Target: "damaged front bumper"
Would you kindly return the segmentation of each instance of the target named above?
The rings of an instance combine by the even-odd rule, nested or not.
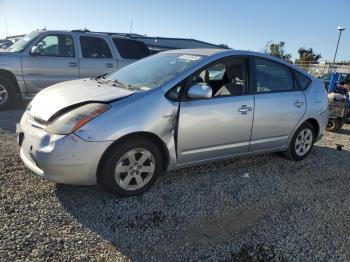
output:
[[[16,128],[17,140],[20,146],[20,156],[26,166],[36,174],[50,181],[57,183],[81,185],[92,185],[97,183],[96,175],[98,164],[104,152],[113,141],[97,142],[88,142],[80,138],[76,134],[62,135],[51,134],[25,120],[26,116],[24,116]]]

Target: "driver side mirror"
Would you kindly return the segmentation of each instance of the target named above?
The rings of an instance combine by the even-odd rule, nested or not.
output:
[[[31,49],[31,50],[30,54],[34,56],[36,55],[40,55],[41,53],[40,47],[38,46],[33,46]]]
[[[208,85],[204,83],[198,83],[194,85],[190,87],[190,88],[188,91],[188,97],[192,98],[201,99],[207,99],[212,97],[212,92],[213,94],[212,88]]]

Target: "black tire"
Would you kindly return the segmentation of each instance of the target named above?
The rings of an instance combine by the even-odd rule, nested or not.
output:
[[[345,122],[346,121],[342,119],[338,119],[338,130],[337,131],[341,130]]]
[[[337,119],[333,118],[331,120],[330,118],[327,124],[326,129],[326,130],[330,132],[334,132],[334,131],[338,130],[338,123]]]
[[[16,89],[13,83],[9,80],[5,78],[0,76],[0,91],[5,90],[6,90],[7,93],[6,98],[2,95],[0,93],[1,98],[0,99],[0,110],[8,109],[13,106],[16,96]],[[5,99],[5,101],[2,100]]]
[[[107,191],[119,197],[126,197],[133,196],[141,194],[149,189],[156,181],[159,175],[164,172],[163,167],[163,161],[162,157],[161,152],[157,146],[153,143],[143,138],[136,138],[123,141],[114,145],[106,154],[103,158],[101,164],[100,172],[98,178],[98,183],[102,185]],[[149,181],[141,188],[133,190],[127,190],[121,187],[117,182],[115,176],[115,170],[119,160],[128,152],[140,148],[148,150],[153,156],[154,160],[154,172]],[[136,183],[136,179],[132,178],[134,179]]]
[[[286,157],[291,160],[298,161],[305,159],[311,151],[313,147],[313,145],[315,141],[315,129],[313,125],[309,122],[305,122],[297,129],[289,145],[289,148],[282,154]],[[296,150],[296,142],[298,137],[303,130],[305,130],[308,129],[311,131],[312,135],[312,142],[310,147],[307,152],[303,155],[299,155]]]
[[[339,131],[342,127],[344,123],[343,123],[342,119],[338,118],[330,118],[327,125],[326,130],[330,132],[335,132]]]

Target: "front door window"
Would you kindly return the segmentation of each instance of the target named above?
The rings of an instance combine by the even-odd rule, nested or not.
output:
[[[198,72],[192,77],[192,81],[191,85],[201,82],[207,84],[212,87],[213,91],[213,97],[232,96],[243,95],[247,89],[247,69],[246,59],[242,58],[236,58],[225,61],[221,61],[213,64],[203,70]]]
[[[40,51],[39,55],[44,56],[68,57],[75,57],[75,53],[74,44],[72,36],[68,35],[49,35],[47,36],[46,36],[36,44],[39,47]]]

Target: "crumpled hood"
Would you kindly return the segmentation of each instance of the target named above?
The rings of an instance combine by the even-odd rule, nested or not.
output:
[[[41,91],[34,97],[28,108],[31,115],[47,122],[54,114],[63,109],[70,106],[90,101],[98,101],[107,102],[128,96],[134,93],[134,91],[127,90],[107,84],[102,84],[92,79],[80,79],[56,84]]]

